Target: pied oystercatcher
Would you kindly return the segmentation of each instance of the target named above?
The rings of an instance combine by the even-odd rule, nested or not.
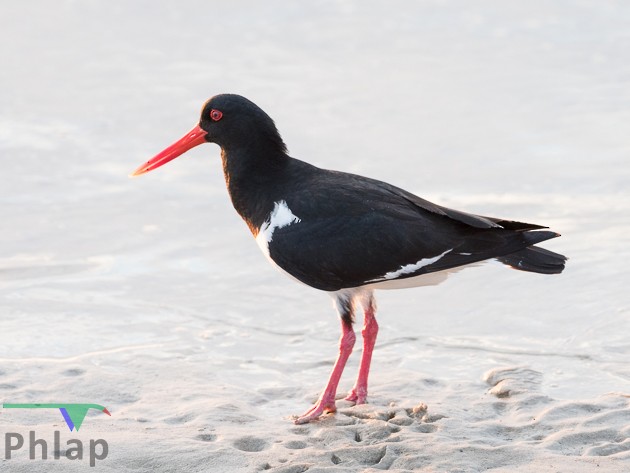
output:
[[[153,170],[201,143],[210,142],[220,145],[225,180],[233,206],[246,223],[264,254],[272,263],[290,276],[307,285],[331,293],[340,318],[342,331],[338,356],[325,389],[313,407],[294,420],[299,424],[316,419],[323,413],[335,411],[335,399],[338,382],[355,342],[353,326],[355,312],[360,305],[364,312],[363,349],[357,380],[346,399],[360,405],[366,402],[369,369],[378,327],[373,289],[411,287],[437,283],[445,279],[448,273],[470,264],[493,258],[516,269],[546,274],[561,273],[567,257],[533,245],[560,235],[537,225],[470,214],[437,205],[387,183],[357,175],[322,169],[291,157],[272,119],[254,103],[239,95],[221,93],[207,101],[202,110],[199,124],[182,138],[134,171],[133,177]]]

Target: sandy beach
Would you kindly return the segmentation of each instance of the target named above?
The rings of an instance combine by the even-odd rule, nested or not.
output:
[[[630,5],[607,0],[518,2],[446,0],[411,2],[331,1],[303,2],[112,2],[7,2],[0,16],[0,216],[0,403],[97,403],[107,407],[112,417],[92,409],[79,430],[70,432],[58,410],[0,410],[0,472],[379,472],[630,472],[630,275],[630,133]],[[217,145],[204,145],[149,175],[129,180],[130,171],[191,129],[206,98],[224,92],[243,94],[272,115],[292,155],[321,167],[357,173],[387,181],[441,205],[476,213],[547,225],[563,235],[542,245],[571,258],[563,275],[547,276],[513,271],[494,261],[463,270],[439,286],[377,292],[380,330],[374,353],[367,406],[338,401],[338,412],[298,427],[291,422],[317,399],[335,359],[340,328],[328,294],[295,283],[269,265],[228,199]],[[109,454],[90,468],[89,459],[66,459],[67,439],[106,439]],[[358,342],[339,386],[342,398],[353,385],[361,350]],[[49,443],[49,459],[29,459],[28,436],[31,431]],[[22,434],[26,445],[7,458],[6,434]],[[60,460],[52,458],[54,431],[61,434]]]

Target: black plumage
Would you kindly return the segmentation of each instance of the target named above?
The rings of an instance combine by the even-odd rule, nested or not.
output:
[[[408,273],[401,274],[398,278],[405,279],[510,254],[559,235],[550,231],[540,231],[541,226],[472,215],[435,205],[389,184],[360,176],[320,169],[289,157],[283,170],[275,179],[279,181],[273,186],[285,190],[283,196],[269,197],[262,214],[269,215],[278,200],[283,200],[301,222],[275,230],[269,246],[270,255],[276,264],[302,282],[318,289],[332,291],[354,287],[383,280],[383,276],[403,267],[449,252],[435,262]],[[565,257],[547,251],[546,258],[560,267]],[[285,183],[288,175],[292,181],[288,189]],[[506,264],[511,264],[512,259],[505,259]]]

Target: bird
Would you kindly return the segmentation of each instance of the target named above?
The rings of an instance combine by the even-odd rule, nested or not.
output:
[[[265,257],[282,272],[301,283],[330,294],[341,322],[341,332],[338,355],[327,383],[317,400],[304,414],[292,417],[296,424],[308,423],[336,410],[337,389],[343,370],[355,344],[355,313],[363,311],[363,347],[356,381],[345,399],[359,405],[367,402],[368,379],[378,328],[374,290],[405,288],[440,283],[452,273],[480,262],[493,259],[518,270],[546,274],[559,274],[565,269],[566,256],[535,246],[540,242],[561,236],[544,226],[462,212],[433,203],[388,183],[354,174],[320,168],[291,156],[272,118],[253,102],[238,94],[218,94],[209,99],[203,106],[198,124],[179,140],[136,169],[130,176],[138,176],[158,168],[196,146],[208,142],[220,146],[224,178],[233,207],[245,222]]]

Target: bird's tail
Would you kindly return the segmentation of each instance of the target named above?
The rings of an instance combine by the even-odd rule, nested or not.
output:
[[[510,254],[496,258],[500,262],[518,270],[526,271],[544,274],[559,274],[564,270],[567,257],[536,246],[531,246]]]

